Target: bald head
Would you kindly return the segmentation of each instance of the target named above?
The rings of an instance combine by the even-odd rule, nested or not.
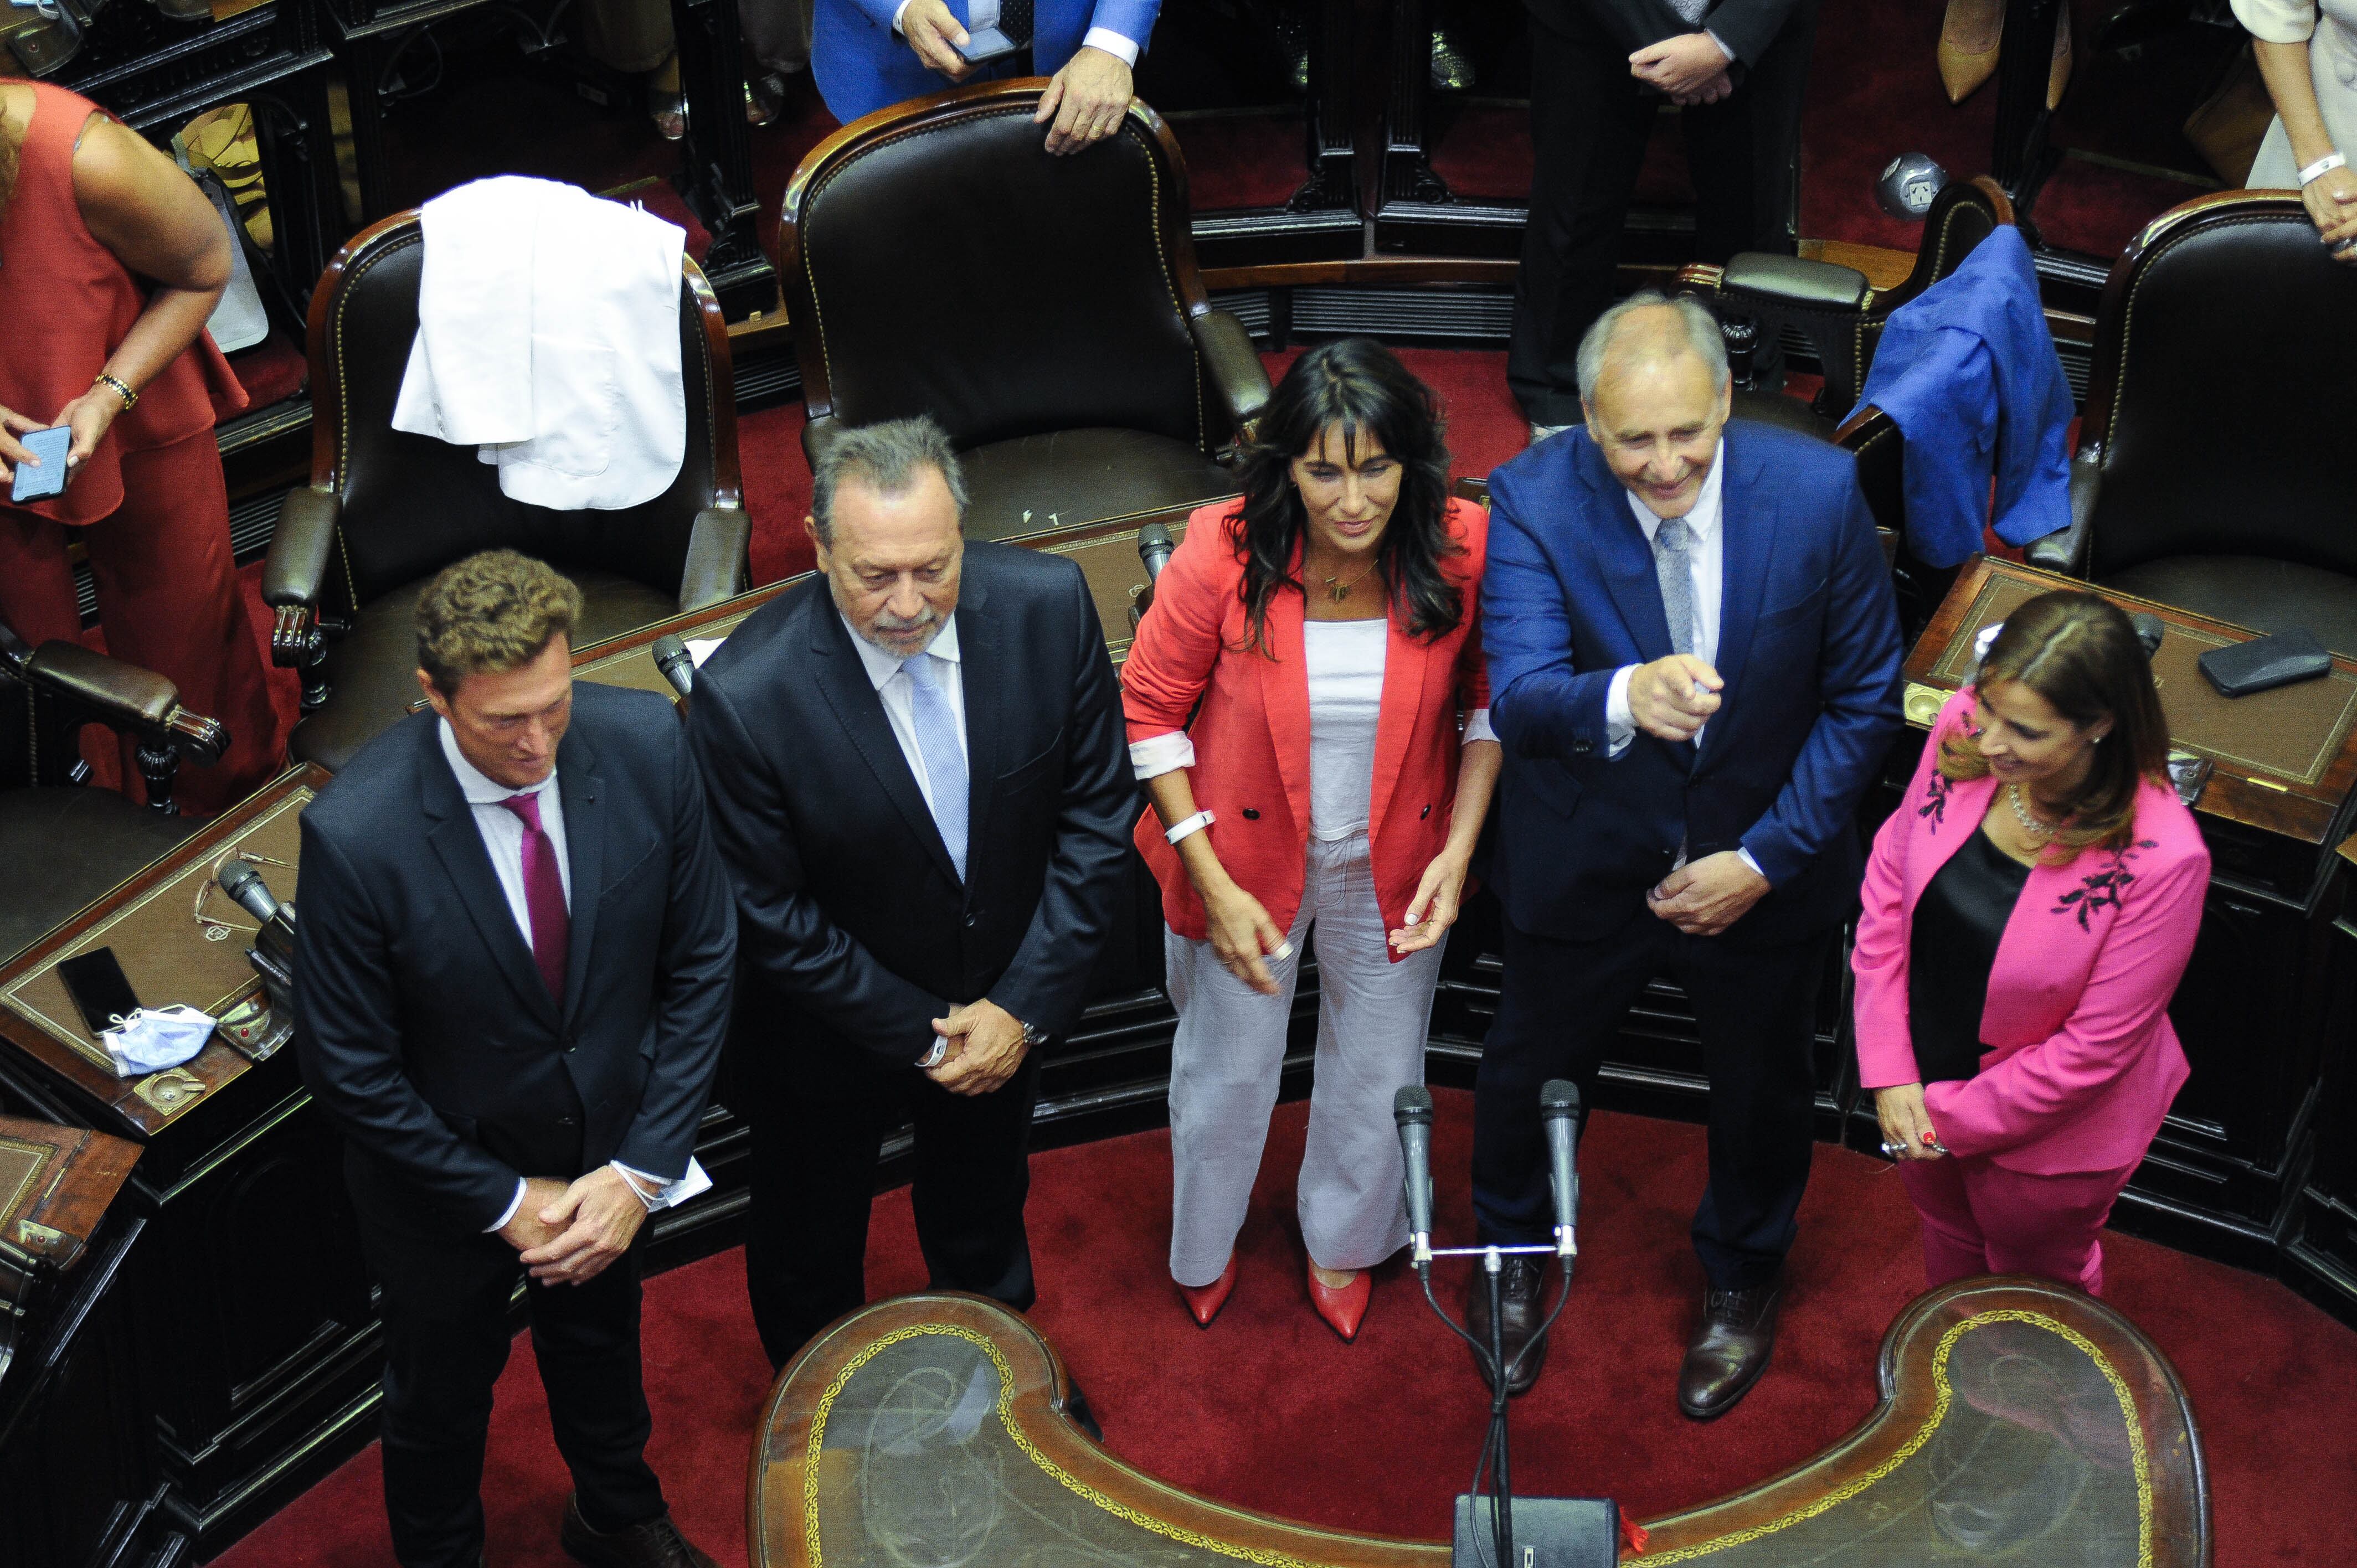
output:
[[[1602,382],[1615,376],[1655,368],[1689,356],[1698,360],[1713,392],[1728,384],[1730,373],[1720,329],[1709,311],[1690,295],[1670,299],[1654,291],[1643,289],[1600,314],[1581,342],[1576,369],[1582,403],[1593,404]]]

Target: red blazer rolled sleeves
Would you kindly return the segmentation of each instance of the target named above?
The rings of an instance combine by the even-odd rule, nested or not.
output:
[[[1301,906],[1310,811],[1310,725],[1302,596],[1280,590],[1269,606],[1265,623],[1273,659],[1247,643],[1242,565],[1234,548],[1239,506],[1226,501],[1198,509],[1161,575],[1121,675],[1130,741],[1188,729],[1199,758],[1191,779],[1197,805],[1216,816],[1208,832],[1222,863],[1236,882],[1260,900],[1279,928],[1289,929]],[[1390,626],[1378,722],[1369,835],[1377,900],[1387,928],[1399,928],[1426,868],[1448,841],[1462,740],[1458,715],[1489,703],[1477,623],[1488,518],[1473,502],[1452,500],[1447,515],[1449,534],[1463,549],[1443,565],[1463,594],[1464,616],[1455,629],[1430,641],[1409,637],[1395,615]],[[1207,939],[1206,911],[1150,807],[1137,824],[1135,842],[1163,890],[1164,918],[1173,930],[1194,940]]]
[[[2211,859],[2190,813],[2170,791],[2147,782],[2139,794],[2133,842],[2121,851],[2087,848],[2067,865],[2033,867],[2004,931],[1992,969],[1979,1036],[1986,1048],[1976,1078],[1926,1085],[1925,1103],[1941,1142],[1956,1156],[1986,1156],[2006,1168],[2040,1175],[2115,1170],[2140,1161],[2190,1070],[2167,1010],[2196,942]],[[1943,706],[1902,803],[1878,832],[1866,874],[1854,961],[1857,1047],[1863,1085],[1872,1089],[1919,1080],[1909,1027],[1908,970],[1912,912],[1933,875],[1979,825],[1997,788],[1994,779],[1952,783],[1935,771],[1940,740],[1962,728],[1975,699],[1967,687]]]

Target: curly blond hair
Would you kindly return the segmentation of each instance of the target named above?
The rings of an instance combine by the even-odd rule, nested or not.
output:
[[[579,587],[545,563],[505,548],[479,553],[447,566],[433,580],[416,604],[415,616],[419,665],[445,696],[454,695],[465,675],[500,672],[518,668],[538,658],[557,636],[573,637],[583,606]]]

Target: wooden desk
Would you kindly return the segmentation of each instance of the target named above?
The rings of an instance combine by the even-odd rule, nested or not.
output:
[[[2222,698],[2194,666],[2201,652],[2256,635],[2178,608],[2097,589],[2125,609],[2157,614],[2167,627],[2153,669],[2174,747],[2211,758],[2214,769],[2194,809],[2214,865],[2201,937],[2170,1012],[2193,1072],[2113,1223],[2245,1266],[2272,1271],[2315,1124],[2319,1086],[2352,1032],[2331,1015],[2339,959],[2330,929],[2341,861],[2333,849],[2347,833],[2357,778],[2357,660],[2337,656],[2329,677],[2237,699]],[[1907,661],[1905,709],[1918,739],[1894,748],[1887,776],[1903,786],[1937,709],[1972,673],[1974,634],[2031,596],[2058,588],[2087,593],[2090,585],[1986,557],[1968,564]]]
[[[1626,1563],[1708,1563],[1715,1568],[1778,1568],[1796,1563],[1869,1568],[1957,1563],[2116,1563],[2207,1568],[2212,1545],[2201,1443],[2174,1370],[2130,1324],[2094,1300],[2045,1282],[2014,1278],[1967,1282],[1918,1298],[1886,1333],[1878,1359],[1882,1402],[1860,1427],[1814,1459],[1752,1489],[1650,1522],[1646,1553]],[[1021,1318],[979,1297],[924,1294],[881,1302],[837,1323],[779,1379],[754,1444],[748,1533],[753,1568],[883,1568],[914,1560],[998,1568],[1058,1558],[1222,1568],[1448,1568],[1449,1547],[1309,1527],[1221,1505],[1159,1482],[1092,1442],[1070,1418],[1072,1382],[1053,1348]]]
[[[374,1315],[345,1195],[339,1143],[308,1107],[291,1049],[254,1062],[217,1036],[187,1065],[128,1079],[117,1078],[54,973],[57,960],[111,946],[144,1004],[189,1004],[217,1015],[260,988],[244,954],[252,920],[218,891],[207,897],[205,912],[230,923],[208,928],[194,918],[199,896],[223,858],[243,850],[267,858],[254,868],[282,900],[296,893],[299,812],[328,777],[314,767],[285,774],[63,925],[0,972],[0,1098],[53,1122],[95,1129],[137,1146],[140,1161],[118,1208],[146,1230],[124,1283],[150,1360],[138,1385],[152,1440],[185,1525],[207,1543],[242,1530],[310,1478],[307,1458],[332,1461],[363,1434],[372,1411]]]

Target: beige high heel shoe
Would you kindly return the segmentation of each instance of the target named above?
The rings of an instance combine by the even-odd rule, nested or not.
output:
[[[2072,66],[2072,15],[2069,0],[2065,0],[2058,7],[2057,24],[2045,102],[2050,112],[2058,108],[2070,81]]]
[[[1992,78],[1997,67],[2004,0],[1948,0],[1937,52],[1938,71],[1952,103],[1961,102]]]

